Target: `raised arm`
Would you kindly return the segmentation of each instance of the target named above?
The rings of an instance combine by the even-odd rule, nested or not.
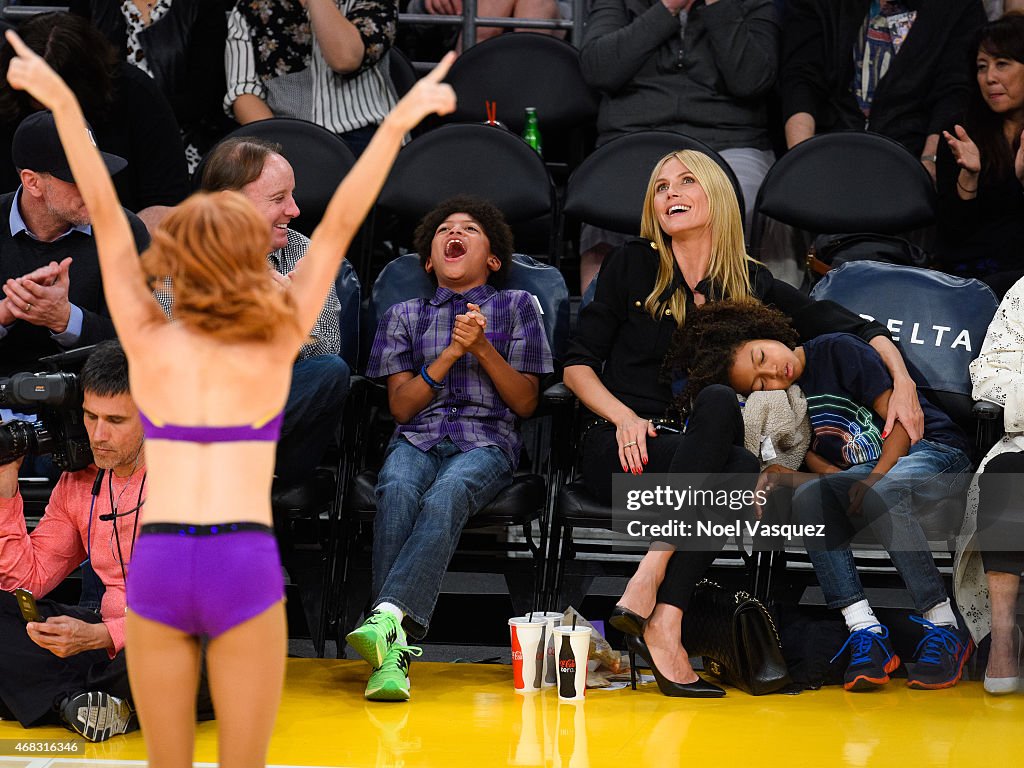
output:
[[[118,199],[110,175],[88,130],[78,100],[64,81],[11,30],[5,36],[17,55],[11,61],[7,77],[12,87],[26,92],[53,113],[58,132],[79,190],[87,206],[97,246],[107,302],[116,329],[126,348],[142,337],[153,323],[165,321],[146,284],[129,221]]]
[[[298,307],[300,326],[305,333],[312,329],[329,287],[333,283],[344,255],[385,181],[405,135],[426,116],[433,113],[444,115],[454,111],[456,102],[453,88],[441,82],[455,58],[455,53],[448,53],[433,71],[419,81],[394,108],[380,125],[366,150],[338,187],[327,207],[321,222],[313,233],[310,244],[293,277],[292,290]]]

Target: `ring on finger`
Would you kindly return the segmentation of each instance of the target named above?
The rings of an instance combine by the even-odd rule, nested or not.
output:
[[[32,306],[32,304],[30,303],[26,303],[24,311],[26,311],[27,312],[31,310]]]
[[[623,445],[623,448],[626,448],[638,445],[637,441],[632,441]]]

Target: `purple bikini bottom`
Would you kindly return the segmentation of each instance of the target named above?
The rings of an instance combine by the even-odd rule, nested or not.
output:
[[[192,635],[214,637],[256,616],[284,598],[284,588],[280,558],[272,528],[256,523],[227,523],[215,525],[197,525],[170,523],[155,523],[142,526],[129,567],[126,589],[128,607],[141,617],[157,621]]]

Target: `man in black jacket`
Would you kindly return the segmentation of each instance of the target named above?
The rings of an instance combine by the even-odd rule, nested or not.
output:
[[[40,112],[28,116],[18,127],[10,148],[22,184],[15,192],[0,196],[0,284],[4,293],[0,300],[0,376],[20,371],[35,370],[40,357],[116,337],[105,302],[95,242],[92,233],[89,214],[75,184],[50,113]],[[149,245],[149,236],[141,220],[126,211],[140,252]],[[127,166],[124,159],[115,155],[103,154],[108,167],[113,174]]]
[[[842,130],[869,130],[891,137],[916,155],[934,179],[939,136],[966,104],[970,71],[967,58],[971,38],[986,19],[981,0],[880,0],[790,0],[783,28],[783,53],[780,82],[787,147],[791,147],[816,134]]]

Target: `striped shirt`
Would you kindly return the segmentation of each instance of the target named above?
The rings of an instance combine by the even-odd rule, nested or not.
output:
[[[331,285],[311,334],[312,341],[302,346],[297,359],[302,360],[321,355],[340,355],[341,341],[339,321],[341,306],[334,286]],[[305,254],[310,241],[301,233],[287,229],[288,241],[286,246],[267,255],[267,263],[279,273],[285,275],[294,270],[298,262]],[[154,290],[154,295],[167,317],[172,320],[174,299],[171,281],[167,278],[161,287]]]
[[[291,73],[264,83],[257,73],[252,31],[247,21],[236,7],[229,13],[225,63],[228,86],[224,102],[225,113],[233,117],[233,103],[243,94],[254,95],[266,102],[276,116],[298,118],[313,122],[337,134],[345,133],[380,123],[397,101],[389,75],[387,53],[394,38],[397,22],[397,3],[386,0],[335,0],[343,13],[360,31],[366,50],[361,67],[355,73],[344,75],[334,72],[323,58],[318,41],[313,34],[312,54],[308,69]]]
[[[367,370],[367,376],[378,378],[405,371],[419,372],[423,365],[432,363],[450,343],[456,315],[466,313],[466,303],[476,303],[487,320],[485,335],[496,350],[517,372],[542,375],[552,371],[552,360],[543,323],[535,301],[529,293],[517,290],[497,290],[488,284],[468,290],[463,296],[440,286],[431,300],[415,299],[394,305],[386,311],[377,329]],[[463,451],[491,445],[499,447],[509,458],[513,467],[517,466],[521,443],[516,416],[501,398],[493,382],[470,352],[459,359],[443,380],[444,387],[425,408],[406,424],[397,426],[395,436],[402,435],[421,450],[429,450],[447,436]]]

